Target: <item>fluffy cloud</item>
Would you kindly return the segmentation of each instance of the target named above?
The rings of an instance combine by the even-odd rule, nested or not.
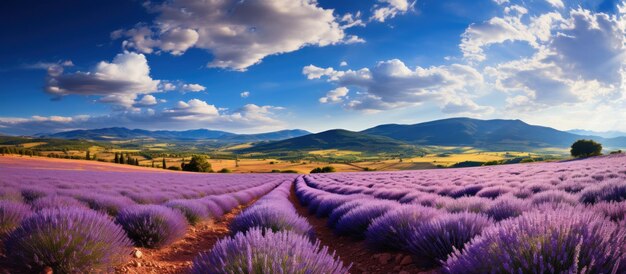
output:
[[[333,10],[319,7],[314,0],[293,1],[289,0],[250,1],[228,0],[205,1],[201,0],[172,0],[156,6],[150,6],[150,10],[158,14],[153,26],[139,25],[129,30],[119,30],[112,33],[113,38],[126,37],[122,45],[127,49],[134,49],[143,53],[151,53],[157,50],[179,55],[192,47],[209,50],[214,58],[208,66],[242,71],[259,62],[267,56],[295,51],[306,46],[324,46],[341,43],[354,43],[364,41],[356,36],[346,35],[345,28],[362,24],[358,18],[353,16],[337,18],[333,15]]]
[[[527,24],[522,26],[533,38],[527,41],[533,41],[535,52],[531,57],[508,61],[489,66],[484,71],[494,79],[495,87],[510,94],[506,104],[508,108],[523,111],[533,109],[550,107],[561,104],[578,104],[588,101],[604,102],[621,98],[624,90],[624,65],[626,61],[626,30],[626,21],[622,15],[612,16],[578,8],[563,16],[556,13],[550,13],[530,18]]]
[[[562,0],[546,0],[549,4],[556,8],[564,8],[564,2],[563,4]]]
[[[134,128],[155,129],[173,129],[206,128],[229,130],[265,131],[285,128],[286,124],[276,118],[276,112],[284,109],[282,107],[268,106],[260,106],[253,104],[248,104],[232,111],[225,110],[198,99],[192,99],[186,102],[180,101],[173,107],[160,111],[149,109],[115,112],[109,115],[98,116],[82,115],[69,117],[55,116],[46,117],[40,116],[34,116],[27,118],[0,117],[0,132],[11,134],[29,134],[64,131],[68,130],[122,126]]]
[[[137,107],[144,107],[153,106],[157,104],[158,103],[156,97],[155,97],[151,95],[144,95],[140,100],[134,103],[134,106]]]
[[[248,98],[250,96],[250,92],[248,91],[244,91],[240,93],[240,97],[243,98]]]
[[[399,14],[403,14],[410,10],[413,6],[415,2],[411,2],[411,3],[407,0],[379,0],[379,4],[376,4],[373,9],[372,14],[370,19],[381,22],[385,22],[385,20],[393,18]]]
[[[338,88],[328,91],[325,97],[321,97],[319,100],[320,103],[335,103],[342,102],[344,98],[346,98],[348,94],[349,90],[348,88],[344,87],[338,87]]]
[[[369,111],[377,111],[410,106],[429,101],[445,102],[450,98],[458,97],[470,87],[481,84],[483,80],[482,75],[475,69],[465,65],[455,64],[448,66],[442,66],[426,68],[418,67],[411,69],[398,59],[379,62],[374,68],[363,68],[359,70],[347,70],[343,71],[332,68],[322,68],[310,65],[303,68],[303,73],[309,79],[317,79],[324,78],[340,87],[346,88],[346,90],[335,90],[336,93],[347,92],[347,87],[352,86],[358,88],[357,96],[346,103],[345,108]],[[330,98],[323,97],[320,101],[331,102]]]
[[[63,68],[59,66],[49,68],[45,91],[57,97],[60,97],[72,94],[85,95],[93,95],[102,96],[100,101],[128,107],[132,105],[139,94],[148,94],[158,91],[159,80],[155,80],[150,77],[150,68],[144,55],[133,53],[123,53],[116,56],[112,62],[101,61],[92,70],[87,72],[63,73]]]
[[[199,84],[184,84],[181,86],[181,90],[183,91],[194,92],[198,92],[206,90],[206,87],[203,86]]]

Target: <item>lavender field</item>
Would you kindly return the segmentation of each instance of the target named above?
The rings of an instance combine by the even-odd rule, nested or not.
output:
[[[572,161],[419,171],[343,173],[301,175],[277,174],[203,174],[137,171],[126,172],[22,168],[9,165],[0,166],[0,235],[3,245],[1,267],[8,272],[33,273],[51,269],[55,273],[117,272],[200,273],[360,273],[415,272],[438,273],[626,273],[626,155],[619,154]],[[179,244],[190,236],[200,237],[197,231],[215,231],[220,224],[224,231],[210,244],[195,246],[187,264],[172,269],[138,263],[137,251],[157,254]],[[382,268],[368,256],[397,253],[400,260],[391,260]],[[358,254],[370,263],[349,259]],[[349,242],[348,247],[337,242]]]

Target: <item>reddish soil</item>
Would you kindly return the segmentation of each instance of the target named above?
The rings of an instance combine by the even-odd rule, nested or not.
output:
[[[422,267],[415,263],[405,261],[403,266],[401,263],[408,255],[404,253],[379,253],[369,250],[366,246],[364,241],[358,241],[348,237],[342,237],[338,236],[328,227],[326,218],[318,218],[314,215],[309,214],[307,208],[301,205],[296,196],[294,186],[292,188],[290,199],[299,214],[307,219],[314,229],[317,237],[323,245],[328,246],[331,251],[334,250],[346,266],[352,262],[351,273],[412,273],[434,274],[439,272],[439,271]]]
[[[116,268],[116,273],[189,273],[193,260],[199,253],[210,250],[218,240],[230,235],[228,228],[229,223],[244,209],[253,203],[244,206],[240,206],[225,215],[220,219],[196,225],[190,229],[184,239],[182,239],[166,247],[158,249],[137,248],[142,254],[141,258],[136,258],[131,254],[129,254],[127,263]]]
[[[0,166],[15,167],[29,169],[41,169],[64,170],[76,170],[99,171],[132,172],[176,172],[162,169],[128,165],[118,164],[105,162],[81,160],[69,159],[62,159],[42,157],[36,157],[9,155],[0,156]]]

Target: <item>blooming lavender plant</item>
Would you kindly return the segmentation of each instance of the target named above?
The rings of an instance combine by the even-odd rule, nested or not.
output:
[[[0,201],[0,239],[8,234],[18,227],[22,220],[31,215],[32,213],[29,206],[18,202],[10,201]]]
[[[486,228],[492,225],[494,222],[484,215],[464,212],[466,213],[447,214],[441,215],[422,225],[414,227],[409,233],[406,243],[406,250],[412,254],[416,259],[421,260],[425,259],[429,263],[435,265],[439,264],[450,254],[456,249],[461,249],[473,238],[481,233]]]
[[[15,263],[15,269],[29,273],[40,273],[44,267],[51,267],[55,273],[89,273],[110,271],[113,266],[122,262],[122,257],[130,251],[131,244],[121,227],[115,224],[110,217],[92,210],[76,208],[63,208],[59,209],[45,209],[24,220],[19,227],[4,240],[8,261]]]
[[[314,273],[337,274],[348,273],[350,267],[345,267],[341,261],[333,253],[329,253],[327,247],[320,247],[320,241],[312,243],[309,238],[290,231],[271,232],[258,229],[252,229],[246,233],[238,233],[233,237],[218,241],[209,252],[202,253],[193,260],[192,273],[202,274],[221,273],[303,273]]]
[[[624,257],[626,242],[625,231],[621,229],[615,224],[596,213],[579,207],[561,207],[544,207],[540,210],[524,214],[520,217],[503,221],[497,225],[487,229],[464,248],[456,251],[446,260],[445,269],[447,273],[626,273],[626,261]]]
[[[433,218],[441,213],[440,211],[432,208],[415,205],[403,205],[386,213],[382,216],[374,219],[367,229],[365,236],[368,246],[372,249],[377,251],[386,250],[401,250],[405,248],[405,241],[408,239],[409,233],[412,229],[429,221]]]
[[[175,200],[171,200],[163,204],[167,207],[180,211],[184,215],[187,220],[189,224],[194,225],[202,221],[207,220],[210,216],[207,207],[200,202],[196,200],[190,200],[179,199]]]
[[[364,234],[368,227],[374,219],[383,215],[389,211],[400,206],[397,202],[385,200],[377,200],[377,201],[360,206],[352,209],[345,214],[338,220],[334,230],[338,235],[349,236],[358,239],[364,238]]]
[[[116,218],[116,222],[121,225],[126,232],[129,238],[133,241],[136,246],[152,248],[158,248],[169,244],[181,238],[185,235],[187,227],[187,223],[183,215],[179,212],[163,206],[153,205],[137,205],[125,209],[120,212]]]

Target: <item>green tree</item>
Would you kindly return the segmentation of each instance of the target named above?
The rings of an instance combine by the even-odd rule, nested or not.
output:
[[[162,162],[162,167],[163,169],[167,169],[167,167],[165,157],[163,157]]]
[[[595,156],[601,155],[602,145],[592,140],[587,140],[583,139],[579,140],[572,144],[570,152],[572,156],[577,158]]]
[[[310,173],[331,173],[336,171],[336,169],[334,167],[330,166],[326,166],[321,168],[319,167],[318,167],[312,170]]]
[[[183,168],[184,171],[201,172],[213,172],[211,165],[208,161],[208,157],[203,155],[193,155],[189,163],[184,165]]]

